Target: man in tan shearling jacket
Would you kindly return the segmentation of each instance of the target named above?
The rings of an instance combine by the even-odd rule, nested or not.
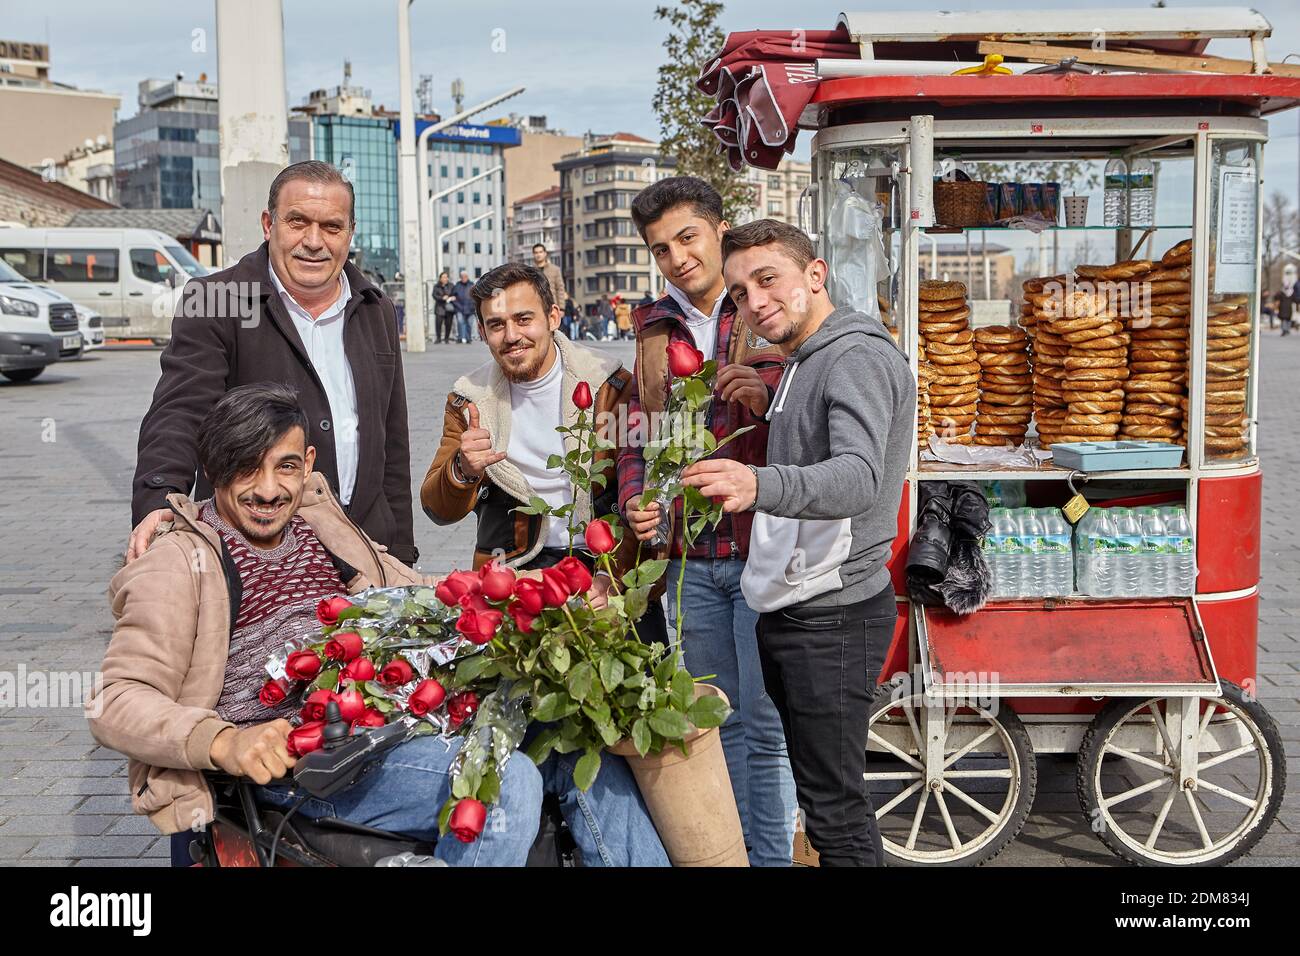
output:
[[[258,796],[277,806],[294,799],[290,787],[273,784],[295,765],[286,747],[295,700],[270,710],[258,700],[267,658],[290,637],[314,635],[317,601],[371,587],[418,584],[424,580],[370,539],[346,516],[321,475],[312,471],[314,448],[306,445],[306,420],[292,389],[264,383],[228,391],[202,422],[199,439],[200,460],[215,496],[202,504],[173,493],[171,530],[158,534],[143,555],[118,572],[109,588],[116,625],[103,664],[103,684],[89,708],[91,732],[99,742],[126,755],[133,807],[166,834],[201,828],[213,819],[213,797],[202,773],[217,770],[248,777],[261,786]],[[394,748],[323,810],[324,814],[436,841],[437,815],[451,788],[448,770],[459,744],[424,735]],[[522,865],[538,828],[542,790],[540,773],[528,759],[507,762],[501,792],[481,837],[472,844],[439,840],[435,855],[454,865]]]

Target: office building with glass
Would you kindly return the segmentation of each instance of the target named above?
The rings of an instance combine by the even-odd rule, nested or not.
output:
[[[114,125],[116,198],[122,207],[141,209],[221,209],[217,86],[209,83],[148,79],[139,83],[139,113]]]

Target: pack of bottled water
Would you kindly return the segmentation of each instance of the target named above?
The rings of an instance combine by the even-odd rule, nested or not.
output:
[[[1186,510],[1182,505],[1156,508],[1091,508],[1076,527],[1075,574],[1079,593],[1099,597],[1135,597],[1192,596],[1195,585],[1195,545]]]
[[[990,509],[991,528],[984,540],[984,553],[993,575],[993,598],[999,599],[1067,596],[1073,592],[1072,530],[1061,511],[1055,508],[1000,508]]]

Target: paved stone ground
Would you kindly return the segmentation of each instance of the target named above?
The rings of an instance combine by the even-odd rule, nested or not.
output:
[[[112,629],[104,588],[119,564],[129,520],[129,491],[139,421],[146,410],[158,369],[156,350],[111,349],[52,369],[35,382],[17,387],[0,379],[0,671],[94,672]],[[167,845],[145,820],[130,815],[123,758],[94,744],[77,709],[29,708],[0,710],[0,863],[31,865],[166,865]],[[1300,752],[1300,528],[1289,477],[1300,472],[1300,393],[1292,386],[1300,372],[1300,336],[1282,340],[1266,332],[1262,451],[1265,457],[1264,578],[1260,628],[1260,696],[1281,727],[1293,767]],[[1088,831],[1075,797],[1073,767],[1061,759],[1041,757],[1035,809],[1021,837],[995,861],[1002,865],[1109,865],[1117,862]],[[414,490],[437,442],[445,393],[455,377],[485,359],[478,345],[441,347],[407,359]],[[1300,775],[1291,773],[1283,814],[1246,863],[1282,865],[1300,860]],[[423,572],[445,571],[470,552],[472,521],[455,529],[438,529],[417,513],[416,528]],[[606,347],[631,357],[628,345]]]

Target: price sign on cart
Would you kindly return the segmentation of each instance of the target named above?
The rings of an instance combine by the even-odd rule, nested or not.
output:
[[[1255,272],[1255,245],[1258,190],[1256,173],[1253,165],[1223,166],[1219,173],[1217,240],[1214,291],[1218,293],[1252,291]]]

